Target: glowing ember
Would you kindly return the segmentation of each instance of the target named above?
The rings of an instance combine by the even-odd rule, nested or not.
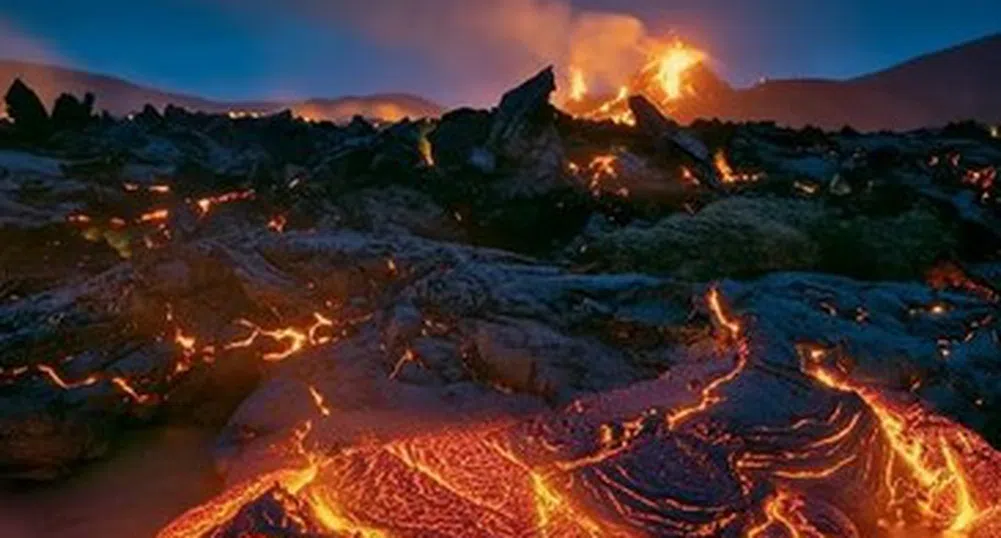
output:
[[[244,191],[234,191],[215,196],[202,198],[196,201],[195,204],[198,209],[201,217],[207,215],[214,206],[241,200],[245,200],[253,198],[256,193],[252,190],[246,190]]]
[[[996,302],[1000,299],[998,292],[985,282],[968,274],[961,266],[952,262],[943,262],[930,269],[926,276],[926,280],[930,286],[936,289],[959,289],[978,296],[989,302]]]
[[[680,42],[676,42],[673,46],[668,47],[665,51],[661,52],[657,60],[657,79],[663,92],[668,100],[673,100],[681,98],[685,89],[684,82],[685,73],[705,59],[704,53],[686,46]]]
[[[308,388],[310,394],[317,409],[321,415],[325,417],[330,416],[331,412],[329,408],[325,404],[325,400],[323,396],[314,386],[310,385]]]
[[[41,364],[36,366],[37,370],[45,375],[60,388],[67,390],[94,385],[100,381],[99,377],[95,375],[91,375],[79,381],[72,382],[63,379],[51,366]]]
[[[283,215],[279,214],[271,218],[267,224],[268,228],[278,233],[283,233],[287,224],[287,218]]]
[[[110,381],[121,391],[138,404],[144,404],[150,401],[152,397],[147,394],[141,394],[123,377],[112,377]]]
[[[569,68],[570,76],[570,93],[569,98],[574,101],[581,101],[586,96],[588,89],[584,72],[578,68],[574,67]]]
[[[432,129],[430,126],[426,125],[421,129],[421,134],[418,140],[418,150],[426,167],[434,167],[436,163],[433,154],[433,146],[428,136]]]
[[[727,159],[723,149],[716,151],[714,158],[714,165],[723,183],[730,184],[753,182],[762,178],[764,174],[758,173],[739,173],[734,171]]]
[[[170,214],[168,209],[160,209],[159,210],[155,210],[142,214],[139,219],[139,223],[145,223],[160,222],[164,221],[168,219]]]
[[[409,363],[419,363],[419,360],[416,355],[411,349],[407,349],[401,357],[396,363],[389,376],[390,380],[396,379],[405,365]]]

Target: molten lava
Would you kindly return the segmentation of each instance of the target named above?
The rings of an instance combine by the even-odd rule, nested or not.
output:
[[[838,366],[827,364],[828,352],[818,347],[803,355],[802,370],[819,382],[833,389],[858,395],[877,418],[884,440],[890,449],[881,471],[887,500],[878,524],[887,529],[925,528],[935,529],[947,536],[962,536],[984,517],[997,518],[997,498],[998,476],[975,477],[973,472],[986,459],[997,461],[999,455],[982,438],[958,424],[929,412],[917,403],[906,404],[895,401],[872,389],[853,382]]]
[[[998,524],[1001,481],[993,471],[1001,466],[1001,455],[968,429],[914,405],[903,405],[874,389],[855,382],[831,361],[832,351],[816,345],[799,346],[803,378],[794,382],[817,381],[813,389],[830,395],[835,403],[825,413],[804,417],[789,424],[730,433],[707,412],[725,401],[738,406],[732,382],[746,375],[761,375],[751,369],[753,327],[732,312],[717,287],[710,288],[704,299],[723,357],[734,357],[734,366],[712,369],[722,372],[695,394],[695,402],[679,407],[647,408],[634,418],[592,424],[586,453],[567,445],[560,432],[584,416],[587,404],[573,405],[544,419],[540,430],[508,422],[453,427],[407,439],[362,443],[331,452],[305,446],[313,423],[292,432],[288,445],[287,469],[266,472],[187,512],[160,533],[161,538],[203,538],[219,535],[243,510],[267,499],[282,498],[288,529],[321,529],[319,536],[403,537],[518,536],[532,537],[735,536],[750,538],[810,538],[914,535],[931,538],[978,538]],[[661,489],[645,490],[647,479],[657,488],[670,488],[693,467],[724,465],[720,479],[734,478],[736,494],[723,506],[701,496],[717,486],[709,483],[695,485],[692,498],[675,497]],[[266,337],[283,346],[280,357],[324,340],[316,333],[329,324],[318,314],[312,327],[267,331],[246,321],[253,332],[241,346]],[[315,385],[306,387],[319,416],[328,418],[332,411]],[[661,469],[651,457],[680,448],[686,461],[665,460]],[[389,376],[393,379],[404,365],[421,359],[408,348]],[[871,520],[855,521],[842,511],[846,505],[853,515],[872,511]],[[726,458],[713,458],[716,450],[730,450]],[[838,506],[822,495],[843,496]]]

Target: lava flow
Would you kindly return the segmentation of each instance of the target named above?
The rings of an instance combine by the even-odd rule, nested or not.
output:
[[[1001,481],[993,470],[1001,461],[1001,455],[976,434],[946,418],[932,414],[917,403],[900,403],[871,388],[853,382],[838,364],[837,357],[831,358],[833,353],[818,347],[811,347],[803,355],[802,370],[822,384],[836,390],[855,394],[862,399],[877,419],[885,443],[890,448],[880,471],[887,504],[880,511],[879,526],[889,531],[902,531],[906,529],[932,529],[944,536],[974,536],[977,529],[997,525],[1001,516],[998,503]]]

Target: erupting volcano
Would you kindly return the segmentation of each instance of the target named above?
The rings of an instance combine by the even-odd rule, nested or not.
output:
[[[11,83],[0,120],[0,478],[0,534],[5,538],[426,538],[714,538],[998,538],[1001,527],[1001,138],[985,116],[905,133],[785,127],[775,121],[740,123],[698,117],[706,110],[740,110],[774,86],[735,90],[709,69],[720,64],[712,47],[652,36],[649,25],[630,15],[578,12],[560,1],[508,0],[490,4],[380,16],[377,8],[338,12],[385,47],[405,40],[430,71],[469,60],[436,25],[454,26],[483,40],[468,43],[477,61],[495,39],[509,55],[490,67],[503,70],[553,64],[503,94],[495,107],[440,112],[422,101],[348,99],[344,109],[367,111],[348,120],[333,102],[290,100],[291,110],[275,113],[263,102],[217,103],[205,110],[145,105],[117,116],[96,111],[103,96],[41,93],[19,78]],[[435,23],[432,42],[422,33],[425,16]],[[319,25],[329,13],[319,8],[308,19]],[[871,86],[845,81],[860,96]],[[116,96],[128,108],[135,94]]]
[[[634,125],[636,121],[628,105],[628,97],[639,94],[655,104],[665,113],[671,113],[673,104],[687,95],[693,95],[696,91],[689,81],[689,73],[708,58],[705,53],[678,40],[666,43],[657,41],[644,47],[645,63],[637,73],[617,87],[600,87],[592,94],[593,83],[586,67],[572,65],[567,68],[565,73],[567,91],[558,96],[561,108],[575,116],[596,121],[608,120],[627,125]]]

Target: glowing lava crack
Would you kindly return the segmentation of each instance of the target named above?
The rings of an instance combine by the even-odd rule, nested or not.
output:
[[[645,387],[582,401],[529,421],[457,426],[406,439],[360,445],[330,451],[311,445],[311,422],[289,436],[289,469],[265,473],[186,513],[160,533],[160,538],[223,536],[274,504],[283,507],[278,531],[254,536],[471,537],[722,536],[757,538],[796,538],[888,536],[907,531],[926,536],[984,538],[999,528],[1001,484],[992,471],[1001,467],[1001,456],[973,432],[913,405],[898,404],[855,382],[831,364],[832,351],[813,345],[800,346],[803,380],[817,398],[774,425],[747,425],[729,415],[753,397],[766,397],[769,389],[753,389],[762,383],[734,383],[745,376],[765,377],[754,365],[753,329],[731,313],[718,288],[712,287],[704,299],[716,330],[716,358],[702,365],[717,373],[687,397],[669,375]],[[322,426],[332,413],[321,393],[309,386]],[[730,367],[712,363],[732,356]],[[273,516],[267,516],[267,528],[276,526]],[[267,334],[254,326],[254,336]]]

